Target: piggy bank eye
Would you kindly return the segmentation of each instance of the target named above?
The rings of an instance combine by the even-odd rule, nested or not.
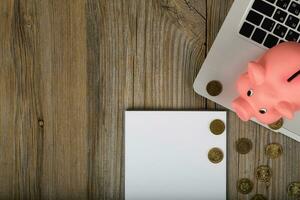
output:
[[[254,93],[252,89],[251,89],[247,91],[247,96],[249,97],[253,95]]]
[[[258,111],[262,114],[263,114],[267,113],[267,109],[263,108]]]

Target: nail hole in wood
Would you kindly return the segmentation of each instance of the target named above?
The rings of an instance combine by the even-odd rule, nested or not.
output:
[[[44,121],[41,119],[38,120],[38,125],[41,127],[45,126],[44,125]]]

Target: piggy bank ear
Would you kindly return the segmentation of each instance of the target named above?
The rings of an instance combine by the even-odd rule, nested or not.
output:
[[[250,80],[253,85],[259,85],[263,83],[265,78],[265,71],[264,67],[259,64],[260,63],[253,62],[249,62],[248,65],[248,73]]]
[[[293,112],[292,105],[289,103],[284,101],[280,101],[282,102],[279,102],[277,106],[275,108],[281,115],[289,119],[292,119],[293,117]]]

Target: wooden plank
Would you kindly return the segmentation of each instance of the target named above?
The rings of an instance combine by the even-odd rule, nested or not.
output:
[[[93,94],[95,99],[94,105],[91,110],[99,109],[99,114],[92,115],[100,120],[99,126],[93,125],[89,127],[91,131],[97,131],[92,151],[94,156],[89,161],[93,172],[89,177],[94,176],[89,181],[89,192],[91,198],[110,199],[124,198],[124,165],[122,161],[123,143],[123,113],[125,109],[186,109],[195,108],[202,104],[201,98],[195,95],[192,89],[193,80],[197,73],[201,62],[204,57],[204,51],[202,43],[203,37],[199,37],[198,33],[205,35],[205,29],[191,27],[187,28],[180,25],[176,17],[165,7],[172,3],[174,9],[186,9],[187,11],[180,11],[181,20],[191,20],[184,16],[184,12],[192,16],[191,12],[198,16],[195,11],[190,9],[187,4],[178,4],[174,1],[163,2],[157,1],[103,1],[97,4],[92,0],[88,6],[91,23],[87,28],[89,34],[88,38],[99,34],[99,40],[95,37],[88,46],[88,50],[94,56],[90,56],[91,62],[88,67],[99,75],[91,74],[89,80],[95,88],[89,91],[99,91],[99,94]],[[204,27],[205,19],[196,17],[189,22],[200,27]],[[180,33],[179,28],[187,32],[188,36]],[[196,4],[204,8],[205,1]],[[98,54],[100,60],[93,60]],[[101,101],[100,108],[95,105]],[[98,15],[92,12],[101,12]],[[194,49],[188,51],[190,46]],[[189,83],[183,87],[183,83]]]
[[[45,178],[44,182],[46,191],[43,191],[42,196],[46,198],[49,196],[56,199],[86,198],[87,194],[86,188],[87,178],[87,159],[89,138],[87,136],[87,83],[86,39],[84,6],[84,2],[80,1],[49,1],[42,5],[45,10],[44,16],[45,22],[40,21],[40,27],[43,28],[45,23],[49,25],[49,33],[45,33],[40,36],[48,50],[42,57],[45,64],[48,68],[41,72],[43,77],[42,86],[49,92],[41,94],[41,98],[47,103],[43,109],[45,112],[45,133],[44,146],[48,147],[45,151],[45,156],[44,165],[49,167],[44,174]]]
[[[12,2],[2,2],[0,5],[0,19],[2,25],[0,31],[0,46],[1,44],[0,53],[0,67],[0,112],[0,157],[0,167],[1,165],[0,175],[1,179],[0,184],[0,198],[5,199],[12,198],[13,191],[17,185],[14,184],[15,162],[14,156],[16,155],[15,148],[16,144],[15,139],[15,133],[17,128],[15,124],[16,117],[16,113],[17,105],[15,104],[16,100],[16,82],[15,69],[11,67],[13,64],[12,55],[10,50],[10,43],[11,27],[13,4]]]
[[[124,194],[123,141],[123,136],[124,110],[133,105],[133,66],[136,61],[135,55],[136,29],[136,15],[137,9],[135,1],[130,2],[126,1],[88,1],[86,6],[87,30],[87,50],[88,58],[87,62],[88,80],[88,113],[89,117],[88,121],[89,153],[88,161],[89,165],[88,188],[88,197],[91,199],[122,199]]]
[[[79,198],[86,198],[87,163],[86,110],[86,88],[85,33],[83,13],[84,2],[57,1],[53,2],[41,1],[1,1],[1,8],[6,10],[0,20],[7,26],[6,32],[2,31],[1,44],[1,82],[1,108],[6,108],[1,111],[1,177],[0,197],[15,199],[48,198],[52,199]]]
[[[205,1],[151,1],[147,2],[142,2],[139,4],[141,12],[138,12],[137,17],[137,59],[134,69],[134,109],[153,109],[193,109],[201,107],[205,105],[202,97],[197,96],[192,89],[193,81],[199,70],[200,64],[203,61],[205,52],[204,46],[205,30]]]

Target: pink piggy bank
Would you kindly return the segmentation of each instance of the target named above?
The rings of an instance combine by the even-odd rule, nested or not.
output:
[[[237,89],[240,96],[232,102],[232,107],[240,118],[244,121],[248,121],[251,117],[255,117],[259,122],[266,124],[270,124],[284,117],[292,120],[294,112],[300,109],[300,44],[295,42],[284,42],[270,49],[258,59],[248,63],[248,71],[240,76],[237,82]]]

